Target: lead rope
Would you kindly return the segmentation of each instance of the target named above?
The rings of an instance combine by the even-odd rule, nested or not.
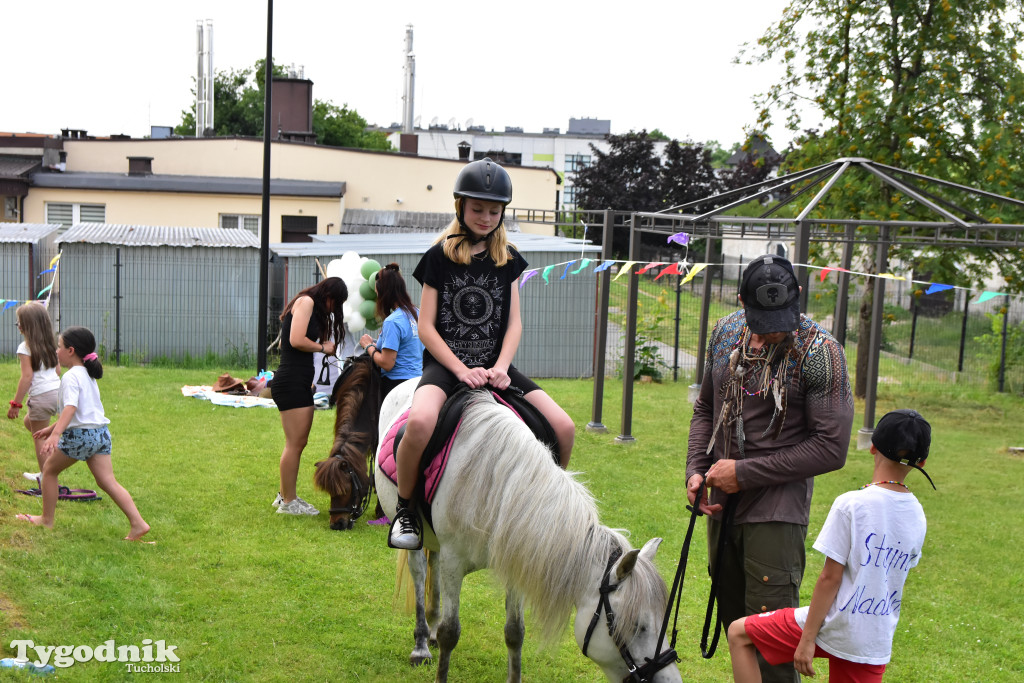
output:
[[[691,514],[688,527],[680,553],[680,558],[670,593],[667,607],[659,635],[657,647],[653,659],[657,660],[661,652],[661,645],[665,638],[670,618],[672,619],[672,631],[669,649],[674,651],[678,634],[677,623],[682,591],[690,546],[697,518],[705,514],[700,511],[699,504],[703,497],[706,483],[702,480],[695,497],[695,503],[685,507]],[[722,526],[716,550],[715,571],[713,575],[709,594],[709,598],[702,635],[701,652],[704,659],[710,659],[716,651],[721,629],[721,624],[715,613],[715,631],[710,648],[707,644],[717,593],[718,581],[721,564],[718,560],[721,555],[726,536],[726,532],[731,523],[735,500],[731,495],[727,502]]]

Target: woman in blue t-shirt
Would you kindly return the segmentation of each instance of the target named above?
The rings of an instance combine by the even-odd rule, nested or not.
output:
[[[378,319],[383,319],[381,333],[375,342],[367,333],[361,337],[360,344],[370,356],[372,362],[380,368],[382,373],[382,398],[403,381],[421,376],[422,372],[423,345],[418,336],[418,310],[413,304],[408,294],[404,279],[397,263],[390,263],[378,272],[375,285],[377,295],[376,312]]]

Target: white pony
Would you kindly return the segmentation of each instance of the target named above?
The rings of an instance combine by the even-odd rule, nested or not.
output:
[[[520,682],[525,605],[530,608],[545,643],[560,636],[573,606],[576,610],[575,637],[587,656],[601,668],[610,681],[634,680],[655,683],[682,683],[673,653],[659,671],[646,671],[642,677],[631,673],[626,658],[640,668],[660,648],[656,648],[667,600],[666,586],[652,562],[661,538],[648,541],[641,550],[634,550],[623,535],[600,524],[592,495],[575,477],[556,466],[551,453],[510,410],[496,403],[488,392],[477,391],[466,406],[462,423],[431,507],[433,528],[424,525],[424,547],[433,552],[409,551],[408,566],[416,587],[416,625],[410,663],[416,665],[431,660],[430,643],[440,646],[436,683],[447,682],[451,654],[460,639],[459,598],[464,575],[490,567],[506,587],[506,620],[504,632],[508,653],[508,682]],[[411,380],[395,388],[385,399],[378,424],[382,441],[390,426],[410,405],[417,380]],[[397,496],[395,484],[375,466],[376,489],[383,509],[393,518]],[[425,605],[425,583],[429,561],[434,581],[433,597],[440,593],[442,612],[439,623],[437,598]],[[602,583],[614,617],[611,623],[602,603]]]

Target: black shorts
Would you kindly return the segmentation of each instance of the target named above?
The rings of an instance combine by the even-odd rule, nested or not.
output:
[[[310,407],[314,406],[312,384],[313,378],[312,365],[310,365],[309,372],[297,372],[289,368],[281,368],[275,373],[270,385],[272,397],[280,411],[284,411],[299,408]]]
[[[433,358],[425,353],[423,361],[423,374],[417,388],[427,385],[437,386],[444,390],[446,395],[450,396],[459,382],[455,375]],[[510,365],[508,372],[511,382],[511,386],[515,387],[522,391],[524,395],[540,389],[539,385]]]

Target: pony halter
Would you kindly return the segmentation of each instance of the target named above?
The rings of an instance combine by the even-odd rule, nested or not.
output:
[[[610,571],[622,554],[621,548],[615,547],[610,556],[601,582],[599,601],[585,635],[582,652],[586,656],[590,641],[604,609],[609,637],[614,641],[628,670],[628,675],[623,679],[623,683],[651,683],[658,671],[678,661],[678,657],[673,647],[660,652],[660,641],[654,658],[645,658],[645,663],[638,668],[626,644],[619,641],[614,635],[614,626],[615,616],[610,603],[609,594],[617,590],[618,584],[610,586]]]

